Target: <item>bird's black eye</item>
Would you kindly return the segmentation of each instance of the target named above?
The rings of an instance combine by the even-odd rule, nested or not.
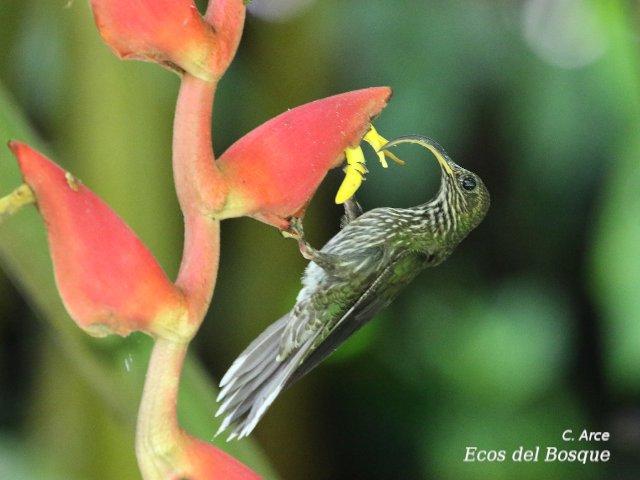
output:
[[[468,191],[471,191],[475,189],[477,185],[475,178],[471,176],[466,176],[462,179],[461,183],[463,188]]]

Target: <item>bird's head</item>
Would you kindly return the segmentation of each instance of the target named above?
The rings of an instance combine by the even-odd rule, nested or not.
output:
[[[490,195],[485,185],[478,175],[455,164],[440,145],[428,137],[417,135],[398,137],[385,145],[379,150],[385,150],[400,144],[410,143],[418,144],[427,149],[436,157],[442,173],[440,190],[434,202],[441,201],[454,219],[451,227],[464,236],[481,222],[487,213],[490,203]]]

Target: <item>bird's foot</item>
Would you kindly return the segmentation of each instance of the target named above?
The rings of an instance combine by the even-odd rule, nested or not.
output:
[[[301,253],[304,258],[308,260],[314,260],[315,256],[315,249],[309,245],[305,238],[302,220],[298,217],[291,217],[289,220],[289,227],[281,232],[284,237],[293,239],[297,241]]]
[[[303,228],[302,221],[299,217],[291,217],[287,220],[289,221],[289,226],[285,229],[280,232],[284,238],[291,238],[299,241],[300,240],[304,239],[304,232]]]

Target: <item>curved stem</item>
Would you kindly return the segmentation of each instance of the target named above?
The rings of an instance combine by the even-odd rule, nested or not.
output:
[[[213,0],[209,2],[205,17],[206,21],[215,29],[218,40],[218,63],[217,68],[221,71],[225,71],[235,54],[242,35],[246,11],[245,0]]]
[[[186,74],[182,81],[177,103],[174,124],[173,159],[174,175],[177,194],[185,219],[185,235],[182,261],[176,284],[184,292],[189,304],[189,315],[191,324],[197,329],[200,324],[209,305],[215,284],[219,259],[219,222],[209,217],[210,213],[221,209],[227,196],[226,184],[215,164],[211,137],[212,109],[216,84],[206,82]]]
[[[181,433],[177,418],[177,398],[181,373],[188,346],[188,342],[179,343],[169,339],[158,338],[155,343],[148,368],[138,417],[136,443],[136,452],[141,472],[145,480],[158,480],[172,478],[176,474],[174,465],[179,465],[182,453],[176,439],[180,437]]]
[[[173,156],[174,179],[179,202],[184,215],[200,212],[215,212],[221,209],[226,198],[227,188],[221,173],[216,167],[211,138],[212,110],[215,91],[217,84],[203,81],[186,73],[182,80],[176,107],[174,123]]]
[[[185,73],[182,79],[174,121],[173,154],[174,179],[178,198],[185,221],[185,235],[182,261],[175,284],[185,294],[188,310],[186,318],[190,328],[183,339],[156,338],[147,374],[137,424],[136,451],[141,472],[145,480],[155,480],[191,475],[197,467],[191,464],[193,445],[200,445],[179,428],[177,416],[177,401],[181,374],[188,346],[203,320],[210,303],[215,286],[219,262],[220,234],[220,223],[211,216],[221,210],[227,197],[228,189],[221,173],[216,167],[211,136],[213,102],[217,83],[204,81]],[[243,0],[216,0],[210,2],[205,19],[215,28],[219,47],[218,75],[223,73],[234,54],[242,31],[245,10]],[[249,477],[244,470],[236,478],[257,478],[253,474]],[[213,464],[208,464],[206,478],[211,478]],[[213,455],[208,451],[205,456]]]
[[[183,434],[180,429],[177,418],[177,401],[180,377],[189,342],[200,326],[209,305],[215,285],[219,260],[219,222],[204,214],[226,195],[222,188],[223,183],[215,166],[211,140],[211,118],[215,84],[208,83],[186,74],[183,79],[177,103],[174,124],[173,163],[177,194],[185,219],[185,235],[182,261],[176,284],[184,294],[188,304],[188,317],[184,320],[189,322],[191,334],[180,340],[164,338],[156,339],[147,373],[137,424],[136,451],[141,472],[145,480],[173,478],[177,470],[186,468]]]
[[[211,136],[212,108],[216,84],[205,82],[187,74],[183,79],[177,103],[174,125],[173,158],[174,174],[177,194],[185,219],[185,235],[182,261],[176,284],[185,294],[189,305],[190,323],[197,329],[203,318],[209,305],[215,284],[219,260],[219,222],[209,217],[210,213],[221,209],[227,196],[226,184],[215,164]]]
[[[211,219],[203,215],[196,214],[192,215],[185,215],[185,234],[183,258],[176,284],[186,295],[189,311],[190,324],[197,330],[204,318],[209,306],[215,286],[219,262],[219,250],[220,228],[219,221]]]

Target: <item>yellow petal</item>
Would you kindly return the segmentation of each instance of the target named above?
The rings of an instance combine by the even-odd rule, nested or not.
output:
[[[378,133],[376,129],[371,125],[370,129],[363,138],[375,151],[383,168],[388,168],[388,164],[385,157],[385,152],[380,151],[381,147],[385,145],[388,141]]]
[[[359,146],[352,148],[348,148],[345,150],[345,154],[347,165],[345,169],[345,178],[340,186],[335,198],[335,203],[339,204],[343,203],[353,196],[361,185],[365,174],[367,171],[365,164],[365,160],[363,152],[361,148]]]
[[[365,164],[356,163],[351,166],[351,168],[352,170],[358,172],[362,174],[363,176],[369,172]]]

